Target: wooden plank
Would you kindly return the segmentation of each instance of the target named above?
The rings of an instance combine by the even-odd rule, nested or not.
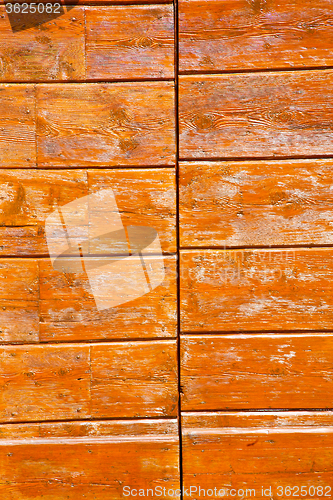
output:
[[[184,434],[190,434],[190,429],[223,428],[231,428],[235,429],[240,428],[263,428],[285,429],[299,427],[307,427],[305,428],[318,427],[324,428],[333,426],[333,411],[312,411],[278,411],[264,412],[248,411],[244,412],[240,411],[220,412],[183,412],[182,417],[182,422],[184,425]],[[8,424],[6,427],[10,429],[13,425]],[[22,432],[26,432],[25,427]],[[49,424],[41,424],[45,426]],[[9,437],[11,431],[9,430]]]
[[[210,415],[198,413],[196,417],[192,416],[183,416],[183,467],[184,489],[192,487],[192,498],[198,497],[199,486],[201,488],[201,496],[204,496],[203,490],[212,489],[208,497],[216,499],[223,496],[221,489],[227,492],[224,496],[230,496],[251,498],[286,498],[293,494],[301,496],[301,487],[303,487],[303,496],[319,498],[321,494],[331,496],[331,491],[333,434],[332,427],[317,427],[312,424],[307,425],[303,415],[297,424],[297,417],[293,415],[294,425],[287,425],[290,418],[289,412],[279,412],[279,423],[276,427],[266,426],[266,417],[270,420],[271,416],[261,413],[260,418],[262,422],[261,427],[246,426],[246,417],[243,413],[244,425],[241,429],[238,419],[230,416],[229,421],[236,420],[236,428],[225,428],[221,426],[217,414]],[[309,416],[310,422],[314,421],[314,416]],[[290,493],[288,486],[293,488]],[[330,418],[332,426],[332,412]],[[238,490],[244,490],[243,494]]]
[[[271,246],[321,244],[325,245],[333,242],[331,232],[331,221],[333,217],[333,198],[332,194],[333,178],[332,172],[333,162],[329,160],[294,160],[272,161],[258,161],[216,162],[184,162],[180,164],[180,233],[181,245],[187,247],[230,246]]]
[[[36,166],[36,152],[35,109],[35,93],[34,86],[30,85],[6,85],[2,84],[0,87],[0,106],[1,110],[0,123],[0,168],[7,168],[19,167],[23,168]]]
[[[159,6],[155,5],[139,6],[130,6],[100,7],[99,8],[89,7],[85,9],[86,15],[87,37],[86,41],[87,73],[87,79],[133,79],[174,78],[174,17],[172,5]]]
[[[33,82],[47,80],[85,80],[85,42],[84,9],[76,6],[73,10],[40,25],[31,27],[21,31],[13,31],[4,6],[0,6],[0,81],[29,81]],[[24,18],[25,14],[17,15],[13,14],[17,20]]]
[[[176,340],[170,341],[136,342],[132,343],[124,342],[96,345],[91,346],[92,380],[91,392],[92,396],[92,418],[99,418],[113,417],[117,418],[132,417],[176,416],[178,399],[177,368],[177,351]]]
[[[329,408],[333,399],[332,386],[332,364],[333,336],[329,334],[276,335],[241,335],[215,335],[183,336],[181,340],[181,363],[182,411],[203,410],[294,408]]]
[[[177,337],[177,299],[176,276],[176,257],[164,257],[165,275],[164,282],[146,295],[114,308],[98,311],[88,283],[87,275],[82,274],[78,275],[63,274],[53,269],[49,260],[40,260],[40,337],[42,341],[58,341],[148,338]]]
[[[0,343],[13,342],[37,342],[39,339],[39,318],[38,309],[39,287],[39,277],[38,262],[32,260],[14,259],[16,260],[2,259],[0,261]]]
[[[301,156],[332,155],[333,149],[332,115],[333,89],[333,71],[276,72],[245,74],[197,76],[181,76],[180,81],[180,159],[212,159],[258,157]]]
[[[189,71],[209,72],[238,70],[295,68],[332,66],[333,33],[332,0],[321,0],[315,3],[311,0],[261,1],[234,0],[227,2],[223,0],[181,0],[179,7],[180,37],[180,71]]]
[[[332,248],[301,249],[229,250],[185,251],[181,252],[181,327],[184,332],[248,331],[331,330],[333,317],[333,296],[331,283],[333,278]]]
[[[129,421],[70,423],[35,424],[27,426],[17,426],[4,425],[0,427],[0,460],[1,464],[0,483],[1,499],[6,500],[17,498],[32,498],[39,500],[46,498],[53,500],[64,498],[72,500],[83,498],[90,500],[101,498],[108,500],[124,498],[128,486],[136,495],[141,490],[152,489],[158,491],[161,487],[162,497],[168,500],[178,499],[179,495],[173,496],[171,490],[179,489],[179,446],[176,420],[162,420],[142,421]]]
[[[70,84],[52,85],[54,86],[39,85],[37,89],[37,109],[38,116],[37,125],[38,165],[42,167],[63,167],[120,166],[124,165],[141,166],[173,165],[175,156],[174,101],[173,82],[140,82],[138,83],[89,84],[84,85]]]
[[[19,256],[48,255],[48,250],[45,233],[45,220],[56,208],[88,194],[88,188],[87,173],[82,170],[61,171],[1,170],[0,175],[1,190],[0,209],[0,255],[11,256]]]
[[[111,188],[115,196],[119,212],[124,226],[150,226],[157,230],[163,253],[176,253],[177,249],[176,236],[176,181],[174,169],[120,169],[104,170],[88,170],[89,193],[94,193],[100,190]]]
[[[1,371],[2,385],[0,411],[0,417],[2,422],[19,421],[58,420],[84,418],[90,416],[90,378],[89,345],[64,346],[58,345],[48,346],[6,346],[1,349]]]
[[[176,416],[178,396],[177,385],[177,349],[175,340],[171,341],[125,343],[123,342],[107,344],[89,345],[76,344],[56,345],[5,346],[1,348],[1,370],[2,386],[0,408],[0,421],[7,422],[80,419],[85,418],[108,418],[170,416]]]
[[[118,206],[124,225],[151,225],[157,230],[163,251],[170,253],[176,252],[176,202],[175,171],[170,169],[106,170],[101,171],[97,170],[49,170],[29,171],[25,170],[0,170],[1,195],[0,204],[0,255],[9,256],[21,256],[48,255],[48,249],[45,235],[45,219],[58,206],[62,206],[88,194],[88,176],[89,178],[89,191],[93,193],[101,189],[113,188]]]

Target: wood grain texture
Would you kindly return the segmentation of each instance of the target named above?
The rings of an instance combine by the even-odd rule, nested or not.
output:
[[[332,192],[333,180],[332,170],[333,164],[332,160],[294,160],[272,161],[257,161],[217,162],[184,162],[180,164],[180,233],[181,245],[187,247],[230,246],[278,246],[320,244],[332,244],[333,198]]]
[[[173,83],[168,82],[147,82],[141,83],[85,84],[87,85],[65,84],[51,86],[41,85],[37,87],[37,109],[38,116],[37,125],[38,165],[44,167],[67,167],[116,166],[146,166],[173,165],[175,156],[174,101]]]
[[[210,498],[222,498],[217,494],[221,488],[229,492],[228,496],[238,496],[231,489],[256,490],[239,496],[262,498],[278,498],[278,487],[297,486],[300,492],[301,485],[307,489],[307,497],[310,498],[309,487],[331,487],[333,434],[331,427],[315,427],[311,424],[307,426],[304,417],[297,424],[297,417],[292,417],[296,425],[287,425],[290,418],[289,413],[280,413],[278,427],[266,426],[266,414],[260,414],[261,428],[248,426],[233,428],[226,428],[219,425],[217,414],[205,415],[198,413],[196,417],[183,417],[183,468],[184,488],[194,487],[213,490]],[[320,497],[316,489],[313,496]],[[266,491],[266,495],[262,493],[262,486]],[[272,487],[272,495],[267,489]],[[282,493],[281,498],[289,496]],[[286,425],[281,424],[285,418]],[[240,423],[236,417],[236,425]],[[314,419],[310,415],[310,422]],[[196,490],[192,490],[193,497]]]
[[[131,417],[160,416],[176,416],[178,399],[177,364],[177,350],[176,341],[156,341],[152,342],[116,343],[105,345],[94,345],[91,349],[92,375],[92,415],[96,418],[105,418],[111,415],[116,418]]]
[[[180,159],[209,159],[288,156],[288,157],[324,155],[329,156],[333,153],[332,108],[333,72],[329,70],[319,71],[285,72],[199,76],[181,76],[180,81]]]
[[[63,498],[74,500],[78,498],[111,500],[124,498],[124,489],[126,485],[136,490],[153,488],[166,488],[164,497],[168,500],[180,498],[167,492],[179,488],[179,447],[176,420],[162,420],[142,421],[129,421],[70,423],[37,424],[16,426],[8,425],[0,426],[0,461],[2,465],[0,476],[0,493],[3,500],[26,498],[57,500]]]
[[[175,416],[177,412],[177,370],[176,341],[158,342],[117,343],[94,345],[71,344],[61,345],[7,346],[1,347],[1,376],[2,380],[0,410],[0,418],[2,422],[9,422],[55,420],[69,420],[87,418],[150,417],[155,416]]]
[[[85,9],[87,29],[86,53],[87,63],[87,79],[129,79],[174,78],[174,17],[172,5],[158,6],[150,5],[148,6],[127,6],[101,7],[97,8],[89,7]]]
[[[112,188],[124,226],[132,225],[152,227],[157,230],[163,253],[176,253],[177,249],[176,236],[176,175],[174,169],[118,169],[88,170],[89,193],[94,193],[100,190]]]
[[[176,337],[177,327],[176,257],[164,257],[165,273],[165,279],[163,283],[149,293],[135,300],[104,311],[98,311],[85,274],[70,275],[61,273],[53,269],[48,259],[40,260],[40,341],[64,341],[83,340],[122,339]]]
[[[1,111],[0,120],[0,168],[25,167],[32,167],[36,166],[36,130],[35,107],[35,90],[33,85],[10,85],[0,84],[0,107]]]
[[[246,331],[331,330],[333,317],[333,296],[331,283],[333,278],[333,254],[331,248],[302,249],[229,250],[181,251],[181,327],[183,332]]]
[[[69,12],[65,12],[61,16],[37,26],[21,31],[13,31],[4,6],[0,6],[0,81],[29,81],[34,82],[46,80],[85,80],[85,33],[84,8],[76,7]]]
[[[218,335],[183,336],[181,340],[181,363],[182,411],[202,410],[260,409],[283,408],[331,408],[333,400],[332,383],[333,376],[332,363],[333,336],[329,334],[273,335]]]
[[[176,200],[175,171],[170,169],[145,169],[131,170],[123,169],[98,171],[94,170],[30,170],[0,170],[0,256],[22,256],[49,255],[45,233],[45,220],[57,207],[61,207],[79,198],[102,189],[113,188],[120,214],[125,225],[137,225],[152,226],[158,233],[163,253],[176,253]]]
[[[315,3],[311,0],[280,1],[233,0],[229,2],[222,0],[181,0],[179,10],[180,34],[180,71],[205,71],[209,72],[237,70],[298,68],[331,66],[333,62],[332,54],[333,44],[333,21],[331,0],[321,0]]]
[[[250,428],[254,429],[259,428],[270,428],[283,430],[284,429],[300,427],[311,428],[324,428],[333,426],[333,411],[312,411],[278,411],[264,412],[248,411],[244,412],[240,411],[220,412],[207,411],[203,412],[183,412],[182,417],[182,424],[184,424],[184,434],[190,434],[191,429],[203,430],[207,428],[215,429],[224,428],[235,429]],[[6,435],[10,436],[12,426],[9,424],[2,428],[9,428]],[[24,425],[21,432],[27,432],[26,428]],[[42,428],[48,424],[44,423]]]
[[[32,260],[28,261],[20,259],[10,260],[1,259],[0,262],[0,343],[15,342],[37,342],[39,339],[39,314],[38,310],[39,290],[39,275],[38,262]]]
[[[81,170],[61,171],[4,170],[0,171],[0,194],[0,255],[11,256],[20,256],[49,255],[45,233],[45,220],[58,206],[62,206],[88,194],[88,187],[87,172]]]
[[[90,359],[89,346],[6,346],[1,349],[1,374],[2,384],[0,409],[1,421],[20,421],[57,420],[86,418],[90,416]]]

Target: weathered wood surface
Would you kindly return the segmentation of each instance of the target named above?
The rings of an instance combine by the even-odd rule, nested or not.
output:
[[[38,306],[39,298],[39,275],[38,262],[31,260],[14,259],[12,260],[0,260],[0,343],[7,342],[35,342],[39,340],[39,310]]]
[[[112,188],[124,226],[132,225],[152,227],[157,230],[163,253],[176,253],[177,249],[176,238],[176,175],[174,169],[118,169],[88,170],[89,193],[94,193],[100,190]]]
[[[205,410],[307,408],[331,408],[333,400],[333,371],[332,366],[333,336],[329,334],[306,334],[294,335],[290,333],[286,335],[259,334],[249,335],[219,335],[181,336],[181,369],[182,411]]]
[[[60,16],[41,25],[21,31],[13,31],[4,6],[0,6],[0,81],[12,82],[19,81],[29,81],[33,82],[47,80],[85,80],[85,31],[84,8],[76,7],[69,12],[65,12]],[[21,14],[22,22],[27,14]]]
[[[70,344],[62,345],[6,346],[1,348],[1,390],[0,417],[2,422],[56,420],[69,420],[85,418],[99,418],[165,416],[175,416],[178,410],[176,341],[155,341],[131,343],[126,342],[95,345]]]
[[[174,103],[174,85],[170,82],[92,84],[80,85],[76,84],[42,85],[37,86],[37,126],[38,166],[48,167],[131,166],[146,166],[173,165],[175,157]]]
[[[86,49],[87,71],[86,75],[87,79],[133,79],[174,78],[174,18],[173,5],[151,6],[129,6],[101,7],[97,8],[91,7],[85,8],[87,34]]]
[[[86,340],[176,337],[177,327],[177,306],[176,257],[164,257],[165,273],[165,279],[163,283],[147,294],[135,300],[104,311],[98,311],[88,283],[87,274],[66,275],[53,269],[48,259],[40,260],[40,341],[61,341]]]
[[[92,379],[91,393],[92,403],[92,415],[96,418],[102,418],[112,416],[117,418],[130,417],[161,416],[177,416],[178,392],[177,354],[176,341],[155,341],[153,342],[114,343],[106,345],[94,345],[91,349]]]
[[[254,489],[255,492],[237,495],[255,498],[287,498],[289,495],[276,488],[280,487],[298,487],[298,493],[300,497],[301,487],[306,488],[307,493],[304,497],[320,498],[317,487],[326,487],[327,496],[331,496],[332,458],[333,438],[332,415],[323,419],[329,423],[329,427],[320,427],[312,424],[317,417],[319,422],[323,420],[320,414],[312,414],[308,417],[282,412],[274,416],[277,425],[272,427],[272,415],[258,414],[262,424],[252,427],[252,416],[250,416],[248,425],[246,425],[247,415],[242,415],[243,426],[239,426],[239,417],[220,414],[208,414],[184,415],[182,419],[183,439],[183,468],[184,488],[194,487],[213,490],[210,498],[222,498],[218,494],[220,489],[228,490],[230,496],[238,496],[229,489]],[[262,486],[265,490],[272,486],[272,494],[267,490],[266,495],[262,493]],[[228,427],[223,426],[227,418],[229,424]],[[309,492],[310,486],[315,487],[315,491]],[[298,494],[296,488],[290,494]],[[195,489],[191,491],[195,498]]]
[[[315,3],[311,0],[279,1],[234,0],[227,2],[220,0],[180,0],[179,7],[180,39],[179,47],[181,72],[209,72],[238,70],[298,68],[333,66],[333,20],[331,0],[321,0]]]
[[[333,106],[333,71],[275,72],[244,74],[197,76],[180,76],[180,159],[208,159],[266,157],[328,156],[333,154],[333,133],[332,128]]]
[[[4,6],[0,4],[0,82],[21,82],[107,80],[167,78],[174,78],[174,17],[172,5],[145,5],[90,7],[77,6],[69,10],[61,8],[62,15],[39,15],[40,20],[44,22],[19,31],[13,31]],[[29,14],[15,14],[12,18],[18,23],[31,19]]]
[[[34,167],[36,164],[36,136],[35,131],[36,127],[35,110],[35,90],[33,85],[0,85],[0,107],[1,111],[0,118],[0,168],[17,167]]]
[[[332,160],[289,160],[273,161],[261,160],[255,161],[221,162],[181,162],[180,167],[180,235],[181,245],[186,247],[233,246],[276,246],[326,244],[333,244],[332,226],[333,216],[333,187]]]
[[[333,253],[331,248],[314,248],[310,249],[267,249],[182,251],[181,256],[181,328],[183,332],[246,331],[317,330],[332,330],[333,312]]]
[[[115,195],[119,211],[124,225],[137,225],[152,226],[157,230],[163,252],[176,253],[176,198],[175,173],[173,169],[141,169],[135,170],[121,169],[113,170],[103,169],[103,171],[89,170],[41,170],[37,171],[21,170],[0,170],[0,255],[9,256],[20,256],[49,255],[45,233],[45,219],[55,210],[79,198],[102,189],[111,188]]]
[[[124,487],[129,485],[131,489],[144,489],[165,488],[167,492],[161,497],[169,500],[180,498],[169,494],[167,490],[175,490],[179,488],[179,451],[177,422],[173,420],[160,420],[138,421],[123,421],[84,423],[74,422],[45,424],[5,425],[0,426],[0,493],[3,500],[26,498],[57,500],[64,497],[73,500],[80,498],[91,500],[98,498],[109,500],[124,498]]]
[[[211,411],[207,412],[184,412],[182,416],[182,423],[184,426],[184,434],[188,435],[194,430],[200,431],[207,428],[214,429],[225,429],[260,428],[284,429],[300,427],[311,428],[325,428],[333,426],[333,411],[317,411],[313,410],[309,411],[299,411],[274,411],[268,412],[248,411],[244,412],[240,411],[218,412]],[[7,431],[9,436],[13,425],[8,424],[2,427],[10,429]],[[20,425],[19,429],[24,428],[22,432],[26,432],[26,427]],[[45,423],[40,426],[43,429],[49,424]]]
[[[98,312],[86,273],[76,274],[67,274],[54,270],[49,259],[0,259],[0,342],[5,343],[19,342],[18,343],[65,341],[154,338],[176,337],[177,327],[176,257],[164,257],[165,277],[163,283],[144,296],[114,308]]]

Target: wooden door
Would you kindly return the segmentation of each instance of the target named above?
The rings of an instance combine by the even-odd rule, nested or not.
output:
[[[333,336],[333,171],[333,5],[331,1],[193,0],[139,2],[91,0],[66,5],[49,3],[0,5],[0,452],[0,492],[2,500],[160,498],[332,498],[333,458]],[[100,261],[92,278],[89,259],[108,259],[112,242],[113,258],[107,271]],[[57,266],[57,258],[67,253],[79,267]],[[117,295],[117,305],[106,304],[110,293]],[[118,233],[103,241],[111,226]]]

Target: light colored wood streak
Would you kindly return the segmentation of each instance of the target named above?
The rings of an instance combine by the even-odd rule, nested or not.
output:
[[[208,159],[293,156],[309,156],[324,155],[328,156],[333,154],[333,133],[332,129],[333,107],[333,71],[276,72],[245,74],[194,76],[180,76],[180,158],[185,159]]]
[[[228,2],[221,0],[181,0],[179,7],[180,37],[180,71],[205,71],[209,72],[235,70],[299,68],[332,66],[333,32],[332,0],[320,0],[315,3],[311,0],[297,0],[280,2],[276,0],[232,0]]]
[[[325,330],[332,330],[333,312],[333,294],[332,290],[333,270],[333,252],[331,248],[315,248],[311,249],[221,250],[181,251],[181,327],[183,332],[236,331]]]
[[[181,363],[182,407],[183,411],[200,410],[291,408],[329,408],[333,397],[332,388],[333,371],[331,361],[333,353],[333,334],[308,334],[294,335],[289,333],[285,335],[241,335],[215,335],[185,336],[181,337]]]
[[[94,345],[82,345],[6,346],[1,348],[1,370],[2,386],[0,408],[1,422],[11,422],[45,420],[65,420],[85,418],[143,417],[154,416],[175,416],[177,412],[177,376],[176,341],[156,342],[117,343]]]
[[[317,244],[333,244],[332,226],[333,220],[333,188],[332,160],[292,160],[273,161],[261,160],[255,161],[221,162],[181,162],[180,167],[180,233],[181,245],[187,247],[232,246],[279,246]]]

